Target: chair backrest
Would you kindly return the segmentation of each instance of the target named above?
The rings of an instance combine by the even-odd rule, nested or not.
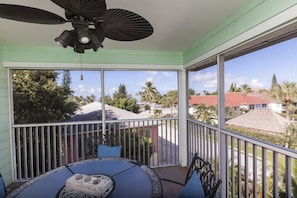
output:
[[[216,175],[212,169],[210,163],[206,161],[199,157],[197,153],[196,152],[193,158],[187,174],[185,183],[189,180],[192,175],[194,171],[196,171],[200,177],[201,182],[205,193],[205,197],[211,198],[209,197],[215,197],[217,191],[219,187],[222,182],[220,178],[219,180]]]
[[[0,172],[0,198],[4,198],[6,195],[6,189],[3,178]]]
[[[98,146],[99,144],[103,145],[112,146],[119,146],[119,142],[118,137],[112,134],[98,134],[100,135],[90,136],[85,138],[85,157],[86,159],[97,158],[98,156]]]

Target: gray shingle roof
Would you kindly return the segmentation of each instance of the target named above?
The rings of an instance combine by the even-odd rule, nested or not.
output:
[[[256,129],[258,130],[271,132],[278,133],[284,133],[285,131],[286,126],[288,125],[288,121],[286,119],[269,109],[264,108],[262,109],[258,109],[252,110],[245,114],[243,114],[235,118],[231,119],[226,122],[226,124],[231,125],[233,125],[248,128]]]
[[[88,105],[81,106],[81,108],[75,112],[75,115],[68,121],[87,121],[98,120],[102,120],[101,115],[102,108],[102,104],[99,102],[94,102],[87,104]],[[119,108],[114,107],[109,105],[105,105],[105,109],[107,120],[111,120],[130,119],[136,119],[145,118],[143,115],[124,110]]]

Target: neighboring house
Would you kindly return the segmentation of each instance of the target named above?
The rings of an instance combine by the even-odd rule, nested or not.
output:
[[[285,107],[284,109],[283,104],[279,103],[270,103],[267,105],[267,109],[268,108],[277,113],[280,113],[285,112]]]
[[[269,109],[255,109],[246,113],[234,118],[227,121],[226,124],[229,125],[237,126],[246,128],[255,129],[261,131],[276,133],[285,133],[286,128],[288,125],[288,120]]]
[[[69,125],[68,130],[68,135],[73,137],[68,138],[68,141],[73,141],[74,148],[76,148],[76,142],[75,137],[74,139],[75,134],[82,134],[86,135],[87,134],[91,135],[93,133],[102,130],[102,124],[95,124],[92,122],[88,123],[87,121],[102,121],[102,104],[99,102],[93,102],[82,106],[75,113],[67,122],[81,122],[85,120],[86,124],[79,124]],[[106,120],[122,120],[118,123],[114,122],[110,125],[107,123],[105,127],[107,131],[114,129],[111,128],[116,128],[115,132],[124,132],[127,127],[128,129],[129,120],[142,119],[147,118],[142,114],[138,114],[108,105],[105,105],[105,110]],[[158,123],[152,121],[150,122],[141,122],[137,123],[133,122],[133,128],[137,131],[147,130],[149,132],[149,136],[152,140],[154,145],[153,144],[154,151],[158,151],[158,136],[157,131],[158,127]],[[68,152],[76,152],[71,150],[73,149],[69,148],[68,147]],[[77,147],[81,149],[81,146]],[[80,142],[77,143],[80,144]]]
[[[283,103],[282,104],[281,100],[275,99],[271,99],[273,98],[269,97],[269,94],[264,92],[265,93],[253,92],[251,93],[250,93],[247,95],[263,99],[269,101],[268,105],[267,103],[267,108],[268,108],[277,113],[281,113],[286,111],[285,110]]]
[[[246,111],[254,109],[263,108],[267,108],[267,104],[271,102],[267,99],[260,97],[252,96],[248,94],[241,92],[226,92],[225,95],[225,106],[227,107],[231,107],[240,114],[241,112],[239,111]],[[191,110],[192,108],[192,112],[194,107],[198,105],[204,104],[207,106],[217,106],[217,102],[218,100],[217,95],[204,95],[202,96],[191,96],[189,100],[190,112],[191,114]]]

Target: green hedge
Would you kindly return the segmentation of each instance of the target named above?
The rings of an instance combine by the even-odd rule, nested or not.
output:
[[[262,140],[264,141],[273,143],[277,145],[283,146],[285,145],[285,141],[284,136],[283,134],[276,134],[263,131],[256,130],[254,129],[250,129],[236,126],[232,126],[228,125],[225,127],[229,130],[237,132],[241,134],[246,135],[250,137],[252,137],[256,139]]]

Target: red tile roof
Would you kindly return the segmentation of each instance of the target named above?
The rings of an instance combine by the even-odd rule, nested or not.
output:
[[[245,105],[261,104],[265,104],[269,103],[269,100],[259,97],[249,96],[248,94],[240,92],[229,92],[225,93],[225,106],[229,106],[233,107]],[[217,104],[217,95],[204,95],[202,96],[191,96],[189,101],[189,105],[191,106],[198,105],[203,103],[208,106],[216,106]]]

